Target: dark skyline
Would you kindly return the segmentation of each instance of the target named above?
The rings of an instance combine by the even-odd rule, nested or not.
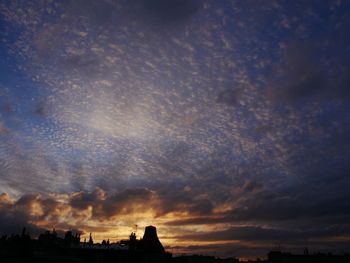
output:
[[[92,231],[97,242],[103,239],[118,240],[126,237],[138,226],[157,225],[159,237],[166,248],[191,253],[211,252],[225,256],[250,257],[262,256],[278,245],[300,252],[305,246],[315,251],[350,252],[350,220],[350,135],[349,71],[350,55],[350,0],[277,1],[185,0],[74,0],[52,1],[46,0],[18,1],[2,0],[0,4],[0,234],[17,232],[24,226],[29,226],[33,234],[41,233],[43,229],[80,230],[86,238]]]

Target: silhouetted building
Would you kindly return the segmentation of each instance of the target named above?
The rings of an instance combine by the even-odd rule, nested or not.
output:
[[[54,262],[66,263],[70,262],[99,263],[169,263],[171,260],[171,254],[165,252],[163,247],[158,239],[155,227],[147,227],[145,233],[143,240],[137,240],[135,233],[132,233],[129,240],[123,245],[119,243],[110,244],[109,240],[102,242],[102,244],[94,244],[91,232],[88,242],[80,243],[80,234],[69,231],[65,233],[64,238],[58,237],[56,231],[46,231],[40,235],[38,239],[31,239],[25,228],[23,230],[21,235],[11,235],[9,238],[6,234],[0,238],[0,263],[14,263],[35,262],[39,263]]]
[[[145,232],[143,237],[139,245],[139,249],[146,252],[155,253],[165,253],[164,247],[163,246],[159,240],[157,234],[156,227],[152,226],[148,226],[145,228]]]
[[[57,232],[56,234],[55,228],[52,232],[48,231],[45,232],[39,235],[38,240],[41,246],[45,246],[45,247],[57,245],[57,244],[62,243],[60,239],[57,236]]]
[[[68,231],[65,233],[64,242],[64,243],[66,247],[79,246],[80,242],[80,234],[76,233],[77,234],[73,235],[72,231]]]
[[[90,233],[88,245],[89,243],[90,246],[94,244],[92,236],[92,233]]]

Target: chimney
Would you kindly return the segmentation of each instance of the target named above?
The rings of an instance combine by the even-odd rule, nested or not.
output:
[[[148,226],[145,228],[145,232],[143,237],[141,241],[140,242],[140,248],[146,252],[159,253],[164,253],[165,251],[163,246],[159,240],[157,234],[156,227],[152,226]]]

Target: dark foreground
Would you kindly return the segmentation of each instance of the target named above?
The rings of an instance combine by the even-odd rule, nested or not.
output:
[[[0,263],[45,263],[49,262],[56,263],[238,263],[239,261],[234,258],[221,259],[210,256],[203,256],[197,255],[174,257],[169,253],[150,253],[143,251],[120,250],[110,249],[78,248],[59,248],[45,250],[29,248],[18,247],[5,250],[2,248],[0,251]],[[309,255],[294,255],[289,253],[275,252],[269,252],[267,260],[250,261],[250,262],[281,263],[350,263],[350,255],[315,254]]]
[[[122,240],[116,243],[110,243],[109,240],[94,244],[91,233],[89,241],[80,242],[80,234],[69,231],[65,233],[64,238],[58,237],[56,231],[47,231],[40,235],[38,239],[31,239],[24,228],[21,235],[11,235],[9,238],[6,234],[0,238],[0,263],[45,263],[49,262],[58,263],[137,263],[169,263],[173,262],[180,263],[198,262],[231,263],[237,262],[237,260],[232,258],[228,259],[222,259],[206,256],[188,256],[173,258],[171,253],[166,252],[158,238],[155,226],[147,226],[144,235],[142,239],[136,239],[135,233],[131,233],[129,240]]]
[[[70,231],[66,232],[63,238],[58,237],[55,231],[47,231],[40,235],[38,239],[31,239],[24,228],[21,235],[12,235],[9,237],[5,235],[0,238],[0,263],[45,263],[49,262],[56,263],[235,263],[240,262],[234,258],[229,258],[223,259],[210,256],[203,256],[197,255],[173,257],[171,253],[166,252],[158,238],[156,228],[152,226],[147,226],[143,238],[138,240],[133,232],[129,239],[110,244],[109,240],[94,245],[91,233],[89,241],[80,242],[80,234],[76,233],[75,235]],[[282,263],[350,263],[350,254],[339,255],[325,254],[319,253],[310,255],[306,248],[304,253],[299,255],[278,251],[271,251],[267,256],[267,260],[256,260],[251,262]]]

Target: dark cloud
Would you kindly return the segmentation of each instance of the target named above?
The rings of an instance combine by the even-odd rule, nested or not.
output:
[[[0,196],[0,235],[7,234],[7,235],[12,234],[19,234],[24,226],[29,230],[31,234],[36,235],[42,232],[42,228],[38,227],[34,224],[30,223],[30,214],[28,210],[27,204],[31,202],[36,197],[34,196],[22,197],[20,202],[14,203],[6,193],[2,193]]]
[[[194,196],[187,189],[181,190],[168,189],[163,192],[152,191],[145,188],[136,188],[128,189],[112,194],[108,194],[100,188],[96,188],[93,192],[75,192],[67,196],[69,203],[62,203],[58,202],[53,198],[44,198],[39,194],[28,194],[21,197],[14,203],[10,206],[12,211],[22,211],[32,219],[39,220],[50,217],[52,221],[59,218],[59,211],[68,209],[78,217],[84,214],[84,210],[92,208],[92,218],[100,220],[105,220],[122,215],[127,215],[136,212],[141,212],[149,210],[153,210],[158,216],[176,212],[187,213],[194,215],[202,215],[211,214],[214,207],[212,202],[206,197]]]
[[[198,234],[190,235],[184,237],[189,240],[203,240],[212,241],[217,240],[221,241],[236,240],[265,240],[265,241],[269,240],[278,241],[283,239],[290,240],[292,235],[297,236],[298,234],[292,231],[285,230],[281,229],[273,229],[251,226],[247,227],[233,227],[229,229],[221,231],[215,231],[202,234]]]
[[[238,208],[234,209],[227,217],[238,221],[250,220],[248,221],[267,221],[274,222],[282,220],[296,220],[302,218],[305,220],[312,221],[312,219],[325,216],[350,215],[350,207],[345,200],[349,198],[349,194],[344,191],[340,191],[336,193],[333,192],[333,188],[335,189],[343,185],[349,185],[349,180],[330,185],[326,185],[322,184],[318,185],[310,185],[306,184],[296,185],[293,188],[285,189],[286,193],[278,193],[268,190],[255,194],[241,202]],[[323,192],[324,197],[318,195]]]
[[[80,13],[91,23],[90,27],[106,27],[114,30],[121,26],[130,25],[136,22],[139,26],[152,25],[156,25],[160,27],[167,25],[185,21],[199,10],[201,6],[201,2],[197,0],[136,0],[130,1],[126,0],[98,1],[91,0],[87,1],[67,1],[64,5],[66,9],[71,16],[69,19],[74,19],[73,14]],[[148,27],[142,27],[145,29]]]
[[[213,215],[211,216],[199,216],[190,218],[173,220],[171,221],[165,222],[166,225],[171,226],[176,226],[195,225],[207,225],[212,224],[225,223],[232,222],[232,219],[224,216],[217,215]]]
[[[89,78],[95,78],[98,76],[104,75],[104,71],[109,70],[105,68],[104,69],[102,61],[103,63],[103,61],[97,56],[93,54],[87,54],[83,55],[70,55],[65,58],[60,62],[64,70],[70,73],[77,74],[81,74]]]
[[[44,229],[37,226],[28,222],[25,214],[20,212],[14,213],[2,210],[0,216],[0,235],[4,235],[17,234],[21,233],[23,227],[26,227],[30,234],[34,236],[36,236],[44,232]]]
[[[263,189],[263,184],[261,183],[247,180],[244,184],[242,188],[243,188],[244,191],[250,192],[254,192],[259,191]]]
[[[24,210],[28,210],[29,207],[36,201],[42,200],[40,194],[28,194],[19,198],[15,204],[15,205],[19,207],[23,207]]]
[[[211,201],[205,197],[198,197],[194,196],[189,192],[183,189],[177,191],[173,189],[163,187],[163,191],[152,191],[148,189],[142,188],[125,189],[125,190],[111,194],[105,193],[102,189],[98,188],[92,192],[81,192],[73,193],[70,198],[70,205],[75,209],[86,209],[90,206],[92,207],[94,217],[100,219],[106,219],[120,215],[149,210],[149,209],[154,210],[157,214],[159,216],[174,212],[185,212],[196,215],[210,214],[214,207]]]
[[[94,217],[101,220],[106,219],[120,215],[130,214],[134,211],[145,211],[156,207],[152,207],[155,194],[151,191],[144,188],[140,188],[126,189],[120,192],[117,192],[113,194],[108,194],[100,188],[96,188],[93,192],[79,192],[73,193],[70,197],[70,204],[74,209],[78,209],[83,210],[91,206],[93,213]],[[148,204],[147,206],[144,204]]]
[[[186,212],[190,214],[197,215],[204,215],[209,214],[213,211],[214,206],[212,202],[207,195],[203,195],[195,189],[189,189],[185,187],[177,187],[179,186],[168,184],[170,185],[164,185],[159,189],[156,190],[160,203],[159,207],[157,209],[158,216],[164,215],[168,213],[175,212]]]
[[[148,0],[139,2],[143,2],[147,10],[149,10],[151,16],[155,17],[162,23],[167,23],[174,22],[188,18],[192,15],[199,9],[200,5],[200,1],[192,0]]]
[[[4,135],[9,133],[10,131],[5,125],[4,123],[0,122],[0,135]]]
[[[272,132],[273,128],[269,125],[262,125],[257,127],[256,126],[255,131],[259,134],[268,134],[266,133]]]
[[[96,211],[95,216],[99,217],[103,216],[108,218],[111,217],[122,214],[129,214],[135,211],[142,212],[140,211],[145,211],[151,208],[152,210],[152,200],[154,196],[153,192],[147,189],[139,188],[133,189],[127,189],[121,192],[113,194],[105,199],[102,205],[100,210]]]
[[[55,228],[59,235],[63,237],[64,236],[64,232],[68,230],[80,233],[84,233],[84,231],[77,229],[76,224],[70,224],[63,220],[65,216],[64,213],[71,209],[66,204],[49,197],[45,198],[38,194],[30,194],[24,195],[17,200],[12,200],[7,193],[0,194],[0,235],[5,234],[9,235],[12,234],[20,234],[23,227],[26,227],[31,236],[34,238],[48,229]],[[39,222],[45,222],[44,226],[40,227],[36,225]],[[80,216],[77,212],[75,216]]]
[[[292,186],[285,186],[284,191],[278,192],[264,187],[260,184],[256,184],[249,181],[245,182],[235,201],[233,196],[232,202],[237,207],[223,212],[207,211],[197,215],[193,214],[191,218],[179,219],[167,222],[166,224],[175,226],[188,225],[228,223],[256,222],[269,224],[289,226],[299,221],[303,221],[308,226],[322,227],[331,224],[340,226],[344,224],[343,218],[350,216],[350,207],[347,201],[350,197],[348,192],[343,187],[350,185],[346,173],[336,182],[323,183],[322,179],[318,182],[306,182],[298,183]]]
[[[330,226],[325,228],[316,226],[312,228],[301,229],[287,228],[272,228],[256,226],[242,226],[238,227],[232,227],[226,230],[209,232],[201,234],[195,234],[182,237],[188,240],[215,241],[232,241],[236,240],[245,241],[268,241],[272,243],[275,242],[288,242],[292,243],[298,241],[304,241],[309,239],[313,239],[330,238],[340,236],[345,232],[349,231],[349,226]]]
[[[14,107],[11,103],[7,101],[5,102],[6,101],[1,101],[0,112],[1,114],[8,115],[12,114],[14,111]]]
[[[95,206],[105,199],[106,195],[106,194],[102,189],[98,188],[97,188],[92,192],[81,192],[73,193],[70,198],[70,205],[74,208],[81,209],[85,209],[89,207],[87,206]]]
[[[275,101],[286,102],[293,102],[302,99],[342,99],[349,96],[349,76],[348,78],[349,65],[347,60],[339,55],[338,59],[330,59],[325,55],[329,53],[324,51],[330,48],[323,46],[322,41],[318,43],[308,42],[289,43],[282,51],[282,61],[277,67],[269,82],[269,92],[270,98]]]
[[[243,91],[242,89],[237,89],[233,90],[225,90],[219,93],[218,97],[217,98],[217,102],[233,106],[237,105],[237,104],[241,98]]]
[[[9,88],[1,85],[1,82],[0,84],[0,118],[7,118],[12,117],[14,116],[16,112],[16,108],[18,105],[18,97],[12,95],[10,92]]]

